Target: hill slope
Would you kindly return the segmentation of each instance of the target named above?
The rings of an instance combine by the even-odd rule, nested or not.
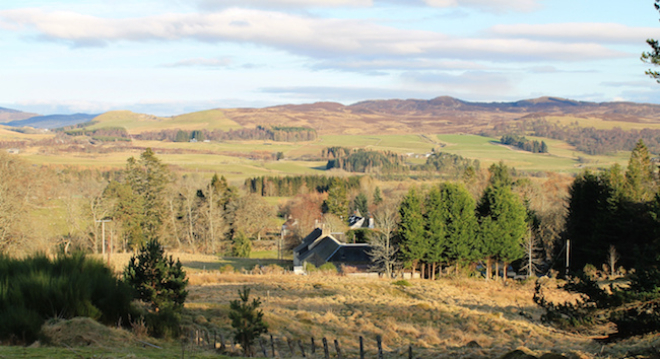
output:
[[[321,103],[298,105],[287,105],[258,109],[239,109],[223,110],[226,116],[245,127],[251,127],[261,124],[278,124],[294,126],[308,126],[314,128],[322,134],[368,134],[435,133],[476,133],[497,123],[519,119],[526,116],[547,117],[566,116],[564,117],[599,119],[603,121],[637,123],[642,128],[646,124],[660,124],[660,105],[630,103],[626,102],[595,103],[548,97],[513,102],[491,103],[468,102],[446,96],[428,100],[380,100],[366,101],[347,106],[336,103]]]
[[[15,127],[22,127],[27,126],[35,128],[45,128],[49,129],[74,125],[87,122],[99,115],[86,114],[82,114],[65,115],[58,115],[36,116],[21,120],[12,121],[5,123],[5,125]]]
[[[12,121],[15,121],[27,119],[31,117],[38,116],[37,114],[23,112],[21,111],[10,109],[0,107],[0,123],[4,123]]]

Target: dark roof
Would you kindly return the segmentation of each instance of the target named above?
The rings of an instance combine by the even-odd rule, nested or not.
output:
[[[316,228],[305,237],[300,245],[299,245],[294,249],[294,253],[299,253],[297,254],[302,255],[309,250],[309,246],[317,240],[322,234],[322,230],[320,228]]]
[[[368,254],[372,247],[368,244],[345,244],[340,246],[339,246],[338,250],[329,258],[328,257],[327,261],[332,262],[339,262],[362,263],[367,263],[371,262],[371,258]]]

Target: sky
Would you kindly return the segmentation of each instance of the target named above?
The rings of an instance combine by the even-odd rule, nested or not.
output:
[[[660,85],[643,73],[650,67],[639,60],[641,53],[649,50],[646,38],[660,39],[660,14],[653,8],[654,0],[244,0],[19,0],[3,0],[0,4],[0,106],[40,114],[98,113],[119,109],[165,116],[215,108],[257,107],[330,101],[346,104],[375,99],[428,99],[449,95],[466,101],[503,102],[549,96],[596,102],[621,101],[660,103]]]

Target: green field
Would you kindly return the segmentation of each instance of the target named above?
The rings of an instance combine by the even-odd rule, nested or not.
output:
[[[443,135],[334,135],[322,136],[316,141],[294,143],[255,141],[197,142],[132,141],[133,148],[119,148],[119,152],[99,153],[71,152],[53,152],[46,148],[31,147],[21,151],[20,156],[32,163],[61,166],[75,166],[106,169],[123,167],[130,156],[139,157],[142,148],[152,147],[164,163],[175,166],[175,170],[186,172],[199,172],[209,178],[215,173],[222,174],[234,183],[240,183],[247,178],[257,176],[277,176],[325,173],[325,161],[319,161],[321,152],[325,147],[338,146],[396,152],[407,157],[408,163],[423,164],[427,154],[434,150],[455,154],[472,159],[480,160],[484,168],[493,163],[503,161],[508,165],[522,171],[546,171],[575,173],[587,168],[605,168],[617,163],[626,166],[629,153],[624,151],[613,156],[591,156],[575,150],[573,146],[558,140],[530,137],[548,143],[549,154],[535,154],[499,144],[498,139],[473,135]],[[276,161],[270,158],[280,151],[285,155],[284,160]],[[114,146],[107,143],[103,146]]]

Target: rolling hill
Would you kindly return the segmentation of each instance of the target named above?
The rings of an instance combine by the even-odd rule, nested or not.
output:
[[[38,116],[37,114],[29,113],[11,109],[4,108],[0,107],[0,123],[3,124],[7,122],[16,121],[27,119],[31,117]]]
[[[25,119],[12,121],[5,123],[3,125],[14,127],[28,127],[49,129],[74,125],[87,122],[98,116],[99,115],[86,114],[82,114],[65,115],[58,115],[36,116]]]

